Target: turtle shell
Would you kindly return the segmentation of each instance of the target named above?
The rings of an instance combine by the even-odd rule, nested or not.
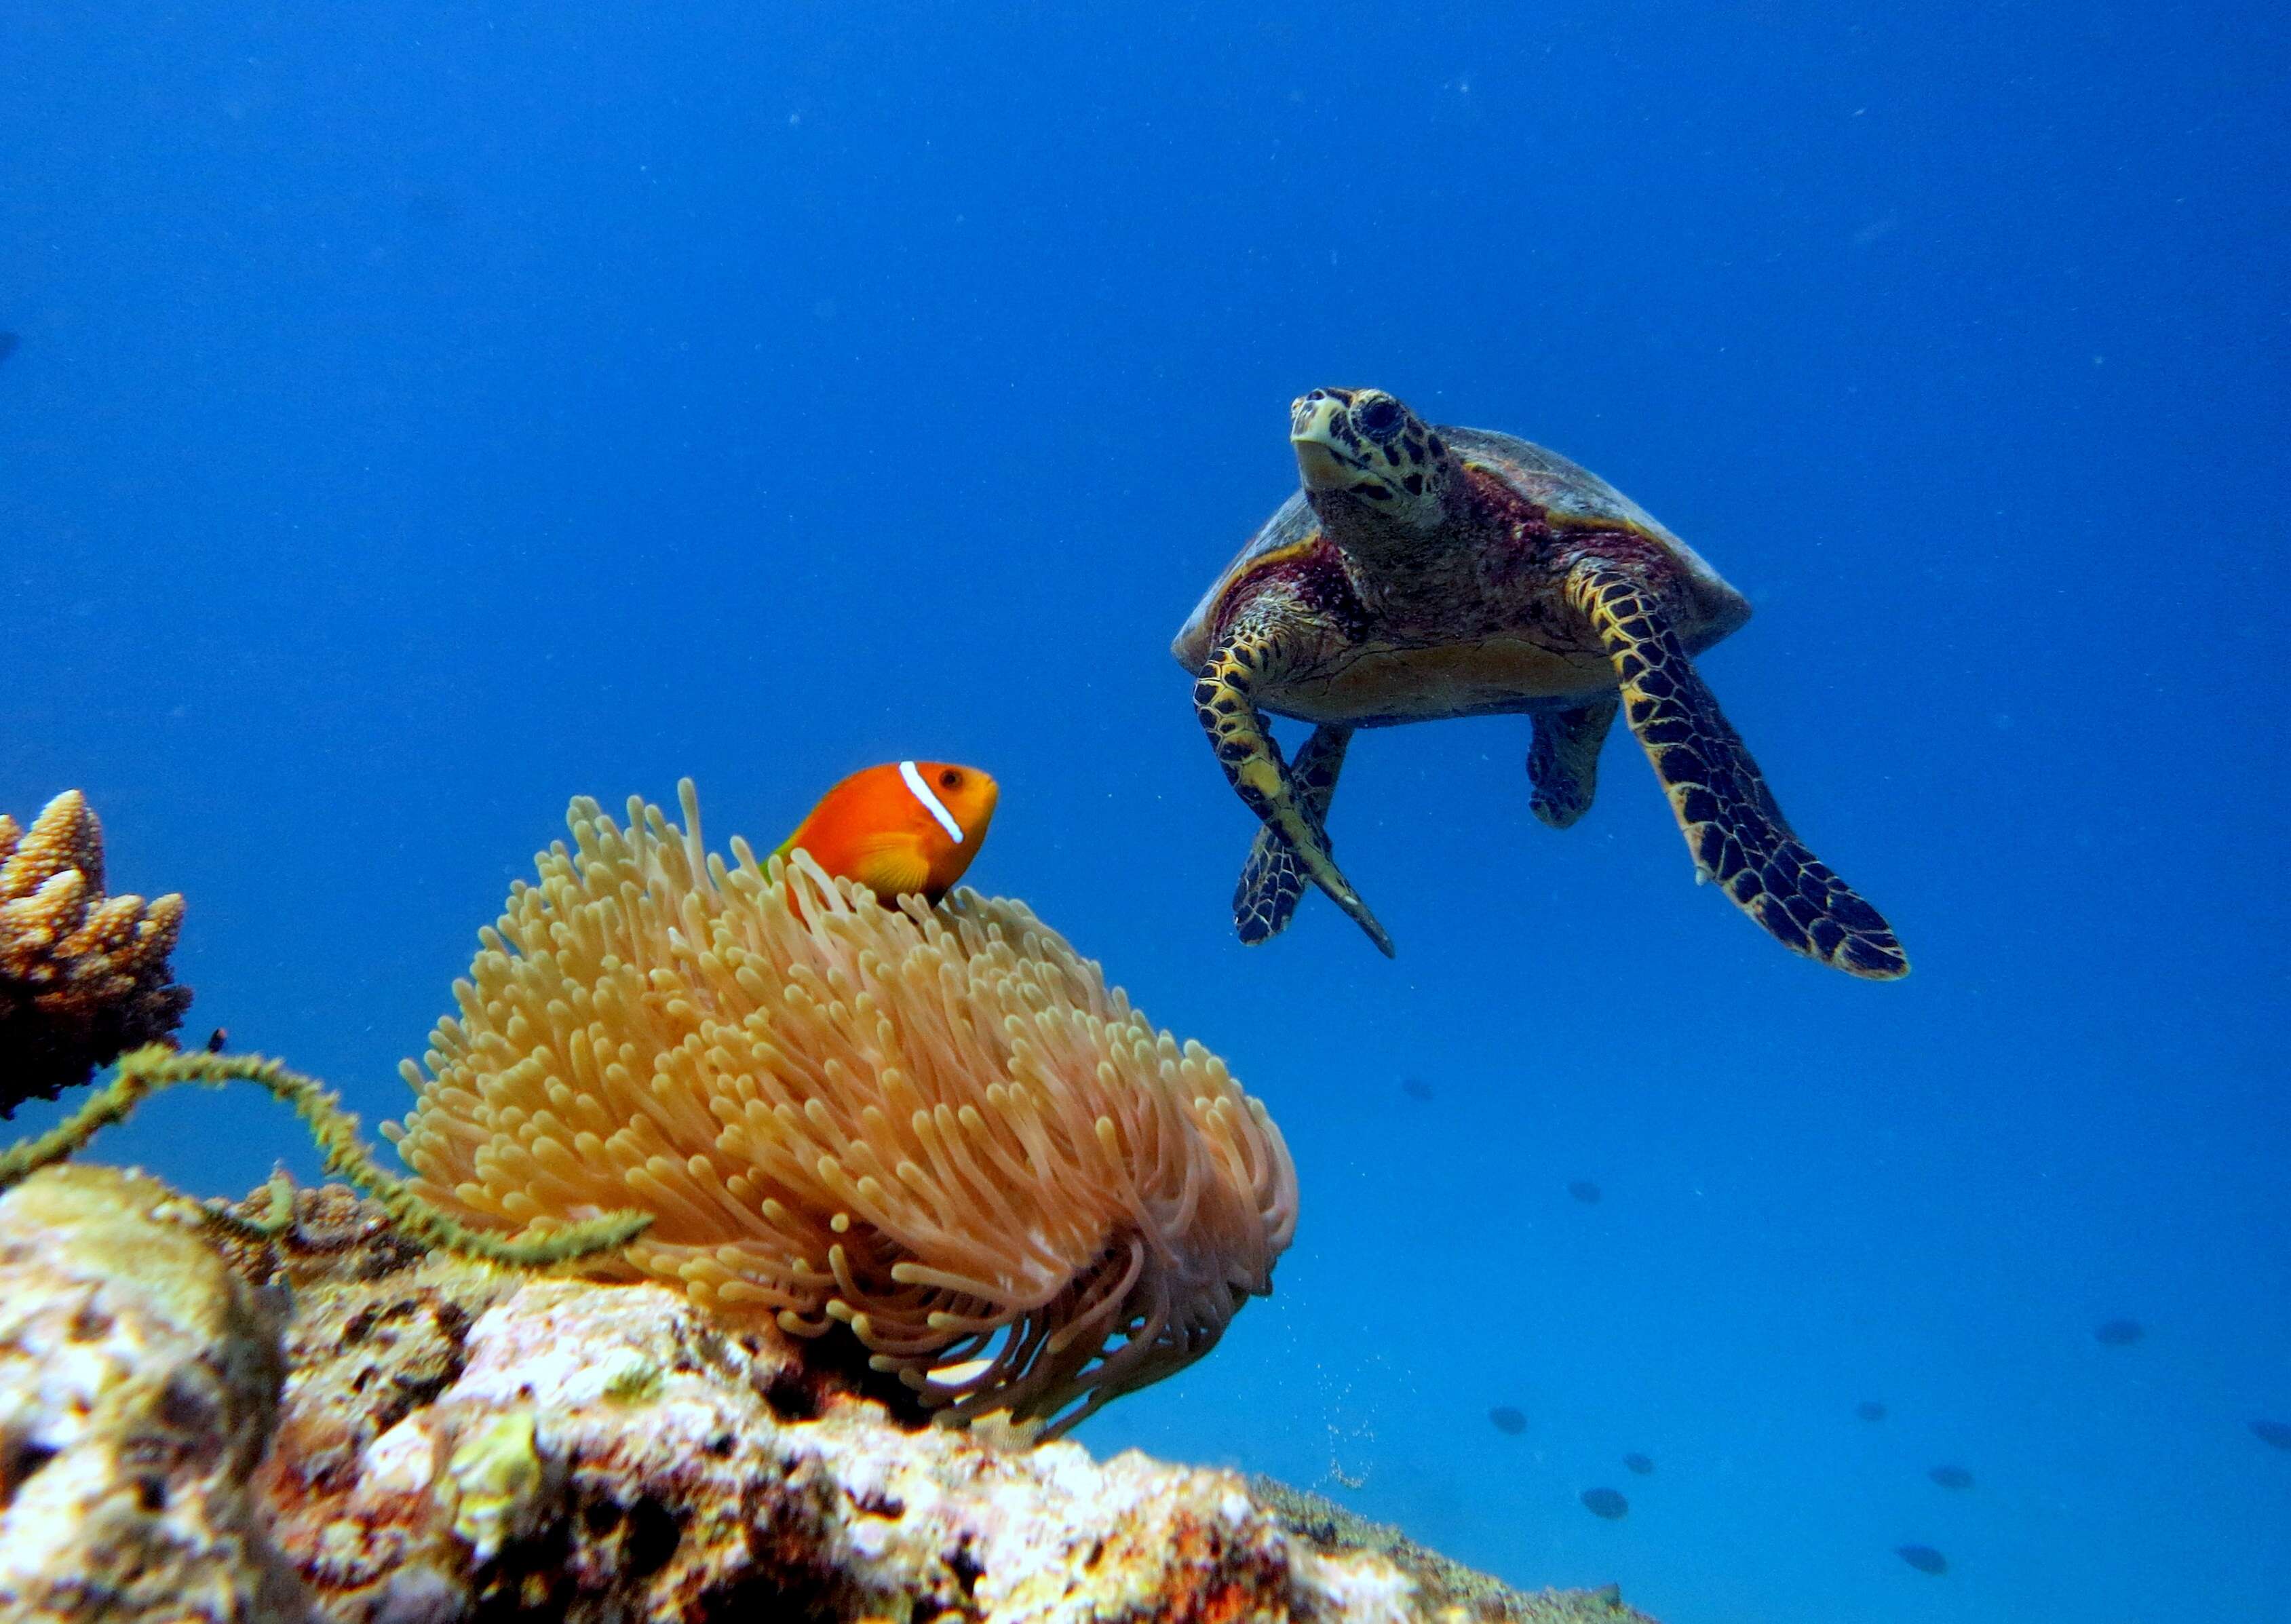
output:
[[[1653,543],[1674,562],[1693,614],[1674,628],[1691,653],[1701,651],[1736,630],[1748,619],[1751,607],[1698,552],[1606,481],[1555,452],[1513,436],[1483,430],[1439,426],[1435,430],[1465,463],[1492,475],[1567,527],[1626,529]],[[1320,527],[1303,490],[1291,494],[1215,579],[1174,639],[1171,651],[1179,663],[1197,671],[1207,658],[1220,607],[1235,581],[1266,556],[1306,542]]]

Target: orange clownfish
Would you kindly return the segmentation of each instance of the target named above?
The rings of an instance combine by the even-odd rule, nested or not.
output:
[[[999,792],[995,779],[981,770],[946,763],[909,760],[867,768],[836,784],[774,854],[784,858],[800,847],[831,874],[864,884],[888,906],[902,895],[920,894],[935,904],[962,875],[978,850],[995,808]]]

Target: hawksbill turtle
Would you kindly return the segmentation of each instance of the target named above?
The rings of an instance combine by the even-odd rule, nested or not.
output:
[[[1535,816],[1554,829],[1572,825],[1592,804],[1598,753],[1620,707],[1664,786],[1701,879],[1713,881],[1784,946],[1861,977],[1895,978],[1909,962],[1887,921],[1799,840],[1692,660],[1746,622],[1750,606],[1691,548],[1606,482],[1555,453],[1507,434],[1428,425],[1393,395],[1372,389],[1315,389],[1292,403],[1290,438],[1303,482],[1211,585],[1173,642],[1172,654],[1194,676],[1196,712],[1232,784],[1262,824],[1234,901],[1242,940],[1265,941],[1286,926],[1308,880],[1326,892],[1388,956],[1391,940],[1333,860],[1324,822],[1347,745],[1355,729],[1448,718],[1526,712],[1533,727],[1527,763]],[[1267,712],[1315,724],[1293,763],[1284,761],[1266,722]]]

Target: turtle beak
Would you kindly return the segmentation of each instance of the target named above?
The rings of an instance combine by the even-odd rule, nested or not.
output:
[[[1358,470],[1359,462],[1344,455],[1338,430],[1345,409],[1343,404],[1318,391],[1293,401],[1290,439],[1303,483],[1307,489],[1339,488],[1352,482],[1348,469]]]

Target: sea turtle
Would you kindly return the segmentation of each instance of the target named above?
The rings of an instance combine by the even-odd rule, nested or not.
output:
[[[1620,703],[1667,792],[1698,869],[1787,947],[1860,977],[1901,977],[1908,961],[1887,921],[1798,840],[1691,658],[1745,623],[1750,607],[1695,551],[1603,480],[1552,452],[1503,433],[1428,426],[1393,395],[1374,390],[1317,389],[1292,403],[1290,438],[1303,482],[1210,587],[1174,641],[1172,653],[1194,676],[1196,712],[1232,784],[1263,823],[1234,901],[1242,939],[1259,943],[1285,927],[1307,880],[1320,886],[1389,955],[1391,940],[1332,860],[1323,821],[1354,730],[1451,717],[1527,712],[1533,723],[1527,763],[1536,816],[1555,829],[1573,824],[1591,803],[1598,752]],[[1316,724],[1293,764],[1285,763],[1265,720],[1267,712]]]

